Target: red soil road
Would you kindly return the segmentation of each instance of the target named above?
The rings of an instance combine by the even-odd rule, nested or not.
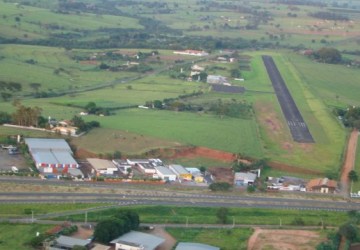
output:
[[[358,130],[353,130],[350,135],[349,139],[345,158],[342,169],[341,179],[341,189],[344,194],[348,194],[349,190],[349,182],[348,175],[351,170],[353,170],[355,163],[356,155],[356,151],[358,138],[358,134],[359,134]]]

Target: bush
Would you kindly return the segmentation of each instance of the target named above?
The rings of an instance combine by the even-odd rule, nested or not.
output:
[[[304,220],[300,217],[298,217],[294,218],[294,220],[290,223],[293,225],[304,226],[305,224]]]
[[[229,190],[231,187],[232,186],[228,183],[224,182],[219,182],[217,183],[213,183],[209,185],[210,190],[213,191],[229,191]]]

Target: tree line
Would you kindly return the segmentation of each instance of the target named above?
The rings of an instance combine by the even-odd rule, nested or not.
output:
[[[94,235],[95,240],[101,243],[107,244],[111,241],[130,231],[131,230],[135,230],[139,228],[140,222],[139,216],[136,212],[130,211],[119,211],[109,218],[102,220],[97,224],[95,228]]]

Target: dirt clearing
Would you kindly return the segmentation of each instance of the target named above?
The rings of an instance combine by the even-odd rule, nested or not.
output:
[[[325,237],[321,236],[319,232],[314,231],[296,230],[278,230],[264,229],[256,228],[255,231],[248,241],[248,250],[273,250],[311,250],[316,248],[316,245],[325,240]]]

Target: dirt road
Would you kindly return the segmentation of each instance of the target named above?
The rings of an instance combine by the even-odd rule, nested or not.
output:
[[[348,175],[351,170],[353,170],[355,162],[356,156],[356,152],[358,137],[359,131],[355,130],[351,132],[350,137],[348,143],[347,149],[344,162],[342,169],[341,178],[341,191],[344,195],[348,195],[349,193],[350,181],[349,183]]]

